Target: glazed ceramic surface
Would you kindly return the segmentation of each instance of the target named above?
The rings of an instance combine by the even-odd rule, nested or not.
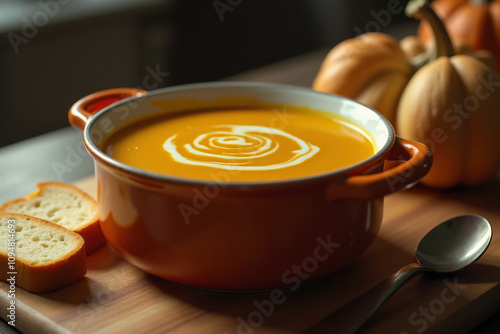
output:
[[[387,120],[377,112],[348,99],[293,86],[228,82],[187,85],[149,92],[126,88],[102,91],[83,98],[71,108],[69,118],[72,125],[83,130],[85,145],[95,161],[101,227],[110,245],[126,260],[151,274],[186,285],[217,290],[246,291],[291,286],[334,272],[352,262],[366,250],[377,235],[383,216],[383,196],[408,187],[419,181],[429,170],[432,160],[430,152],[425,145],[398,138]],[[351,120],[370,134],[376,146],[376,153],[368,159],[346,168],[319,175],[288,180],[257,182],[231,182],[231,170],[220,170],[208,181],[149,172],[116,161],[101,151],[100,147],[105,136],[126,122],[158,112],[158,100],[171,112],[188,111],[190,106],[167,103],[178,99],[197,100],[196,106],[217,106],[217,101],[232,101],[233,107],[252,106],[253,102],[300,106],[336,113]],[[277,116],[286,122],[286,112],[277,110]]]

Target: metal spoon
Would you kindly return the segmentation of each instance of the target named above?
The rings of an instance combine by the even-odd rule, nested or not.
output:
[[[478,260],[489,246],[492,236],[492,230],[488,221],[483,217],[476,215],[463,215],[448,220],[435,227],[425,235],[418,245],[416,251],[416,256],[418,263],[410,264],[404,267],[387,279],[369,291],[322,320],[304,333],[308,334],[319,333],[354,333],[361,329],[366,322],[379,308],[383,303],[408,281],[416,275],[424,272],[449,273],[463,269]]]

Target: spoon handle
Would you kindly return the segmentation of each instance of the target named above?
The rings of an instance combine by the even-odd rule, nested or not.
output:
[[[401,269],[366,293],[357,298],[325,318],[315,325],[304,332],[305,334],[326,333],[332,332],[342,334],[348,334],[356,333],[365,323],[380,307],[383,303],[408,281],[416,275],[426,270],[426,268],[418,264],[409,264]]]

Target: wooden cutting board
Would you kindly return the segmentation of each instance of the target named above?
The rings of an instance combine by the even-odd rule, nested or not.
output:
[[[151,276],[122,260],[110,247],[106,246],[88,258],[88,272],[85,278],[71,286],[52,293],[36,295],[17,288],[16,329],[29,333],[218,333],[270,333],[274,334],[299,333],[348,302],[361,295],[406,264],[414,261],[414,249],[423,235],[441,221],[462,214],[481,214],[492,223],[494,236],[490,247],[482,259],[466,270],[449,276],[421,275],[413,279],[390,299],[367,325],[362,333],[465,333],[500,309],[500,178],[478,188],[447,191],[435,191],[419,186],[386,197],[384,219],[378,238],[361,259],[344,269],[327,277],[301,286],[297,290],[284,289],[280,298],[267,292],[241,294],[210,292],[183,286]],[[78,182],[77,186],[95,197],[96,189],[94,180],[90,178]],[[5,318],[8,286],[1,282],[0,315]]]

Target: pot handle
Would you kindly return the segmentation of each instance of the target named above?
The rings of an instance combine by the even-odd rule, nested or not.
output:
[[[113,88],[115,89],[102,90],[84,97],[77,101],[70,109],[68,115],[68,120],[72,126],[83,131],[88,122],[97,112],[114,103],[126,98],[137,97],[147,94],[148,91],[136,88]]]
[[[327,189],[327,196],[328,200],[334,200],[343,198],[372,199],[379,197],[404,189],[411,187],[415,184],[428,173],[431,167],[433,159],[431,151],[426,145],[397,137],[385,161],[402,162],[394,166],[389,166],[382,172],[371,174],[349,176],[341,181],[330,184]]]

